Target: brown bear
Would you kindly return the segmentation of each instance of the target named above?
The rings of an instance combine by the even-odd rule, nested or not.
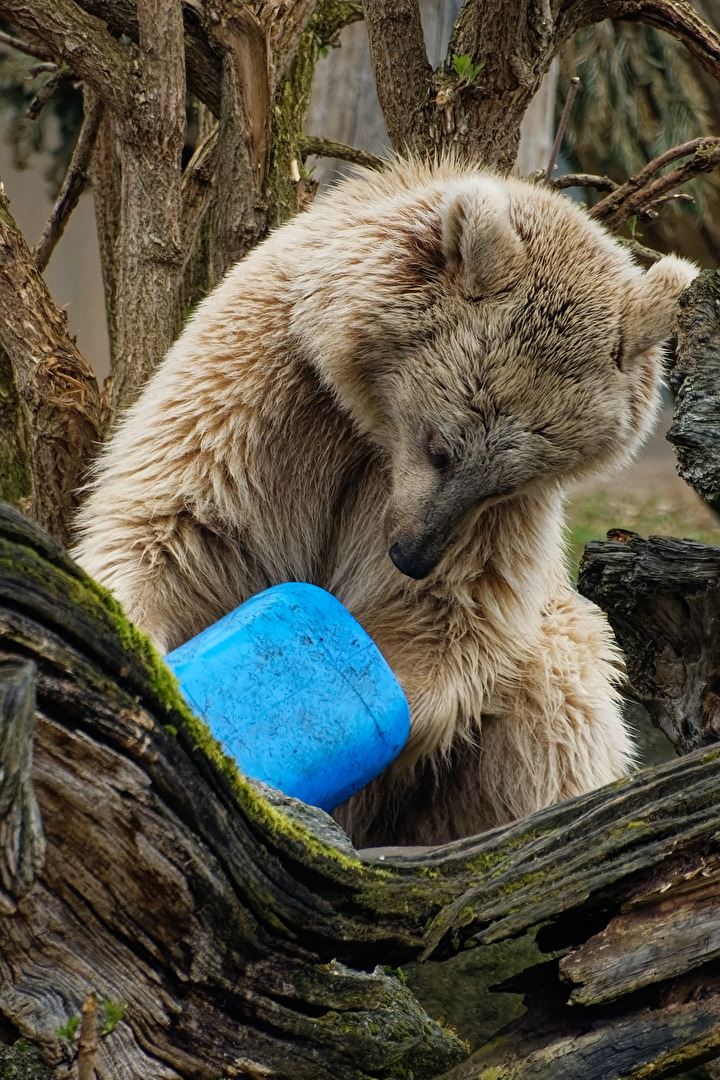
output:
[[[202,304],[101,455],[92,491],[80,515],[79,562],[121,600],[131,618],[165,651],[177,646],[260,590],[290,580],[316,583],[338,596],[375,640],[407,693],[413,722],[408,746],[391,768],[336,812],[357,845],[443,842],[488,828],[624,776],[633,762],[633,746],[621,719],[616,684],[620,660],[601,612],[574,593],[565,567],[563,501],[570,482],[627,461],[651,428],[657,407],[662,341],[669,336],[675,301],[696,272],[687,263],[666,256],[644,272],[624,248],[567,198],[534,184],[448,163],[430,166],[400,160],[384,171],[348,180],[261,244]]]

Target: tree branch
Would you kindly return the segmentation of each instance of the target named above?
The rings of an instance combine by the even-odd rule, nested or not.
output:
[[[686,0],[602,0],[599,4],[591,6],[595,17],[588,21],[600,21],[605,18],[638,21],[666,32],[676,39],[682,41],[690,52],[715,79],[720,81],[720,35],[698,15]]]
[[[184,31],[181,0],[137,0],[140,70],[136,73],[132,108],[125,117],[116,112],[115,122],[121,181],[120,221],[113,262],[119,273],[114,290],[114,333],[111,340],[112,379],[106,389],[106,422],[111,422],[118,411],[130,404],[172,343],[181,325],[182,314],[179,308],[181,275],[187,256],[182,247],[182,183],[181,162],[185,133],[185,82]]]
[[[88,14],[71,0],[34,0],[31,6],[24,0],[0,0],[0,14],[29,37],[32,42],[48,52],[54,59],[63,61],[84,81],[88,83],[110,108],[123,112],[130,107],[128,78],[131,74],[134,57],[131,51],[113,38],[100,20]]]
[[[646,165],[634,176],[614,190],[590,210],[590,216],[602,222],[611,229],[616,229],[631,216],[647,212],[654,204],[665,200],[669,192],[701,173],[711,171],[720,164],[720,138],[707,138],[693,140],[670,149]],[[689,161],[655,180],[651,179],[659,170],[675,160],[686,155],[692,155]]]
[[[63,85],[74,80],[74,75],[65,67],[57,70],[56,65],[53,65],[56,69],[54,74],[42,85],[29,105],[26,112],[27,117],[32,120],[36,120],[45,106]]]
[[[26,54],[37,58],[43,61],[48,61],[52,60],[51,52],[44,48],[24,41],[2,31],[0,31],[0,44],[4,44],[10,47]]]
[[[389,137],[396,151],[404,152],[408,149],[418,148],[424,109],[428,105],[432,74],[426,52],[418,2],[414,0],[362,0],[377,91]]]
[[[12,381],[10,400],[16,400],[11,423],[17,425],[17,438],[28,463],[31,482],[18,502],[37,520],[61,539],[68,540],[70,519],[77,500],[77,491],[86,478],[86,471],[95,454],[99,435],[99,394],[94,375],[68,335],[66,314],[55,305],[34,263],[33,257],[13,218],[4,193],[0,195],[0,348],[10,364],[5,376]]]
[[[347,161],[369,169],[378,170],[382,168],[385,162],[382,158],[372,153],[365,151],[323,138],[303,135],[300,141],[299,149],[304,159],[310,155]]]
[[[51,215],[40,238],[33,251],[34,258],[38,270],[42,273],[46,267],[55,248],[64,231],[71,214],[76,207],[80,197],[87,183],[89,162],[96,139],[104,108],[102,101],[96,97],[88,106],[88,94],[85,98],[86,112],[69,167]]]
[[[549,186],[557,190],[564,190],[568,188],[576,186],[581,187],[590,187],[600,191],[606,191],[611,192],[616,190],[619,185],[607,176],[597,176],[589,174],[565,174],[549,180]]]

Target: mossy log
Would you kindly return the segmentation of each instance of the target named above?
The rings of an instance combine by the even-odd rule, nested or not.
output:
[[[334,1080],[388,1078],[666,1077],[720,1053],[720,848],[717,806],[720,799],[720,750],[702,751],[496,831],[435,850],[356,854],[329,816],[246,782],[180,700],[170,673],[108,595],[89,580],[55,542],[8,507],[0,512],[0,630],[3,745],[10,745],[10,788],[1,805],[24,808],[26,828],[14,830],[14,867],[0,924],[0,1029],[37,1045],[58,1076],[66,1075],[75,1051],[67,1021],[79,1014],[89,986],[110,1003],[126,1003],[124,1017],[101,1040],[94,1067],[101,1080],[241,1077]],[[481,968],[485,950],[497,973],[497,944],[515,940],[498,994],[524,994],[526,1012],[473,1055],[452,1030],[428,1015],[395,967],[417,959],[443,960],[471,948]],[[32,757],[28,737],[30,708],[36,716]]]

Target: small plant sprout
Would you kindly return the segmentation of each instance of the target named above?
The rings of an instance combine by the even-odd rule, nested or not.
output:
[[[103,998],[103,1009],[104,1015],[102,1025],[100,1031],[101,1036],[107,1035],[113,1031],[117,1024],[123,1017],[126,1011],[127,1007],[126,1003],[113,1001],[107,998]]]
[[[75,1039],[80,1022],[80,1015],[74,1015],[69,1018],[64,1026],[56,1029],[56,1035],[60,1038],[72,1043]]]
[[[474,64],[470,54],[462,54],[464,55],[453,54],[452,59],[452,66],[462,86],[471,86],[475,81],[478,75],[485,66],[485,60],[480,61],[478,64]]]

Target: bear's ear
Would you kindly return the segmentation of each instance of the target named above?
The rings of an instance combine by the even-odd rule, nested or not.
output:
[[[469,299],[478,299],[494,295],[511,287],[521,274],[526,264],[527,256],[523,243],[510,221],[508,197],[500,184],[491,178],[479,177],[453,186],[441,204],[442,241],[446,270],[459,291]]]
[[[622,322],[622,345],[618,363],[621,368],[631,364],[633,359],[671,336],[677,300],[699,272],[698,268],[686,260],[673,256],[666,256],[651,266],[631,290],[625,302],[625,310]]]

